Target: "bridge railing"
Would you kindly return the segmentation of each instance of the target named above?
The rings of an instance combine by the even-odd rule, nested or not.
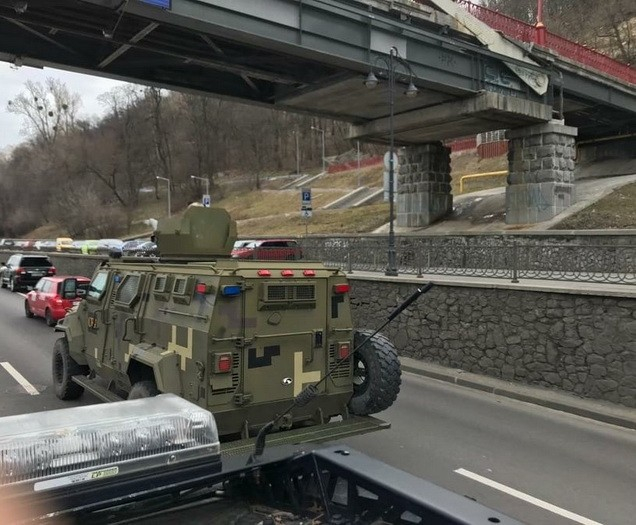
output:
[[[434,274],[508,279],[514,282],[520,279],[562,280],[569,281],[636,285],[636,245],[624,243],[600,244],[521,241],[513,238],[484,236],[468,239],[460,237],[420,238],[407,236],[396,236],[396,259],[399,273],[409,275]],[[386,271],[388,238],[381,236],[353,237],[308,238],[302,239],[302,248],[305,259],[324,261],[327,265],[341,268],[346,271]]]
[[[546,47],[552,50],[559,55],[617,78],[632,83],[636,83],[636,69],[588,47],[566,39],[546,30]],[[457,2],[477,18],[492,28],[501,32],[510,37],[526,42],[535,42],[536,28],[532,25],[480,5],[476,4],[469,0],[457,0]]]

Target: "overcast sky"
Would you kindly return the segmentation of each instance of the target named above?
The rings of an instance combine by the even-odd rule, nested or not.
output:
[[[66,84],[71,91],[79,94],[82,102],[79,113],[82,118],[87,118],[93,116],[100,116],[104,114],[104,109],[96,99],[99,95],[123,83],[117,81],[48,68],[42,69],[27,67],[16,68],[5,62],[0,62],[0,84],[2,88],[0,92],[0,152],[23,141],[27,138],[21,131],[23,127],[23,117],[7,112],[7,102],[23,91],[25,82],[30,80],[44,84],[47,77],[52,77],[60,80]]]

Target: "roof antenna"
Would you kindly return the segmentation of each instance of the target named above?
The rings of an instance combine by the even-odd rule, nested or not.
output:
[[[350,354],[338,360],[331,369],[321,380],[314,384],[310,384],[297,395],[291,405],[272,420],[262,427],[257,435],[253,452],[248,459],[248,465],[257,462],[264,452],[266,436],[274,427],[279,420],[295,408],[305,406],[319,394],[317,386],[328,378],[339,368],[342,363],[350,358],[357,350],[361,348],[372,338],[422,295],[430,290],[434,285],[430,282],[414,292],[390,314],[388,318],[383,324],[356,346]]]

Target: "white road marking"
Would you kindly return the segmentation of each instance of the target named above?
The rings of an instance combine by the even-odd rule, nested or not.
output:
[[[0,364],[30,395],[39,395],[39,391],[20,374],[10,363],[6,362],[0,362]]]
[[[25,298],[27,297],[27,294],[26,294],[22,292],[17,292],[18,294],[19,295]]]
[[[569,511],[502,484],[462,468],[458,468],[454,472],[495,489],[522,500],[583,525],[602,525],[602,524]]]

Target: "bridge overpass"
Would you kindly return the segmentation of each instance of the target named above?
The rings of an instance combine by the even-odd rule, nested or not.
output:
[[[375,60],[395,46],[412,68],[420,95],[414,98],[396,96],[394,129],[397,142],[404,145],[398,197],[398,225],[422,227],[452,210],[448,155],[440,140],[494,129],[513,128],[510,186],[510,222],[535,222],[556,214],[572,202],[574,136],[584,140],[636,132],[636,88],[632,82],[581,66],[544,50],[533,50],[511,43],[448,0],[432,0],[427,3],[379,0],[91,0],[0,0],[0,59],[23,66],[54,67],[186,91],[211,94],[240,101],[345,120],[352,123],[352,138],[385,143],[389,134],[387,89],[368,90],[363,83]]]

